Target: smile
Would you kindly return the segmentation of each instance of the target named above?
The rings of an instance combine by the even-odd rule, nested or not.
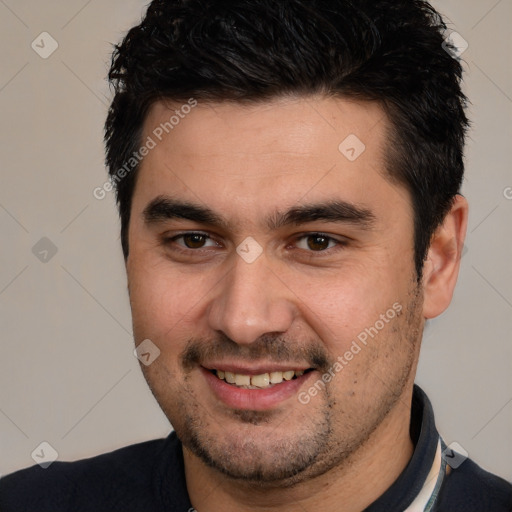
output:
[[[305,365],[290,363],[290,366],[263,363],[257,364],[248,364],[229,362],[212,361],[207,367],[201,366],[200,371],[215,399],[231,409],[260,411],[275,409],[294,397],[296,397],[302,387],[307,386],[307,382],[315,376],[315,370]]]
[[[289,381],[300,377],[310,370],[298,370],[274,371],[257,375],[253,375],[234,373],[229,371],[217,370],[210,371],[219,379],[239,388],[246,389],[263,389],[272,387],[285,381]]]

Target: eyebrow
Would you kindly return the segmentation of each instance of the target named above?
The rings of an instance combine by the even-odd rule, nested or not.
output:
[[[287,225],[299,225],[317,221],[324,221],[350,224],[369,231],[375,224],[376,218],[372,211],[364,207],[340,200],[333,200],[318,203],[295,206],[284,212],[277,212],[267,218],[266,223],[269,230],[276,230]],[[207,207],[187,201],[178,200],[168,196],[158,196],[149,203],[143,211],[144,222],[148,225],[156,224],[174,219],[183,219],[229,230],[230,224],[225,218]]]
[[[289,225],[299,225],[317,221],[325,221],[339,223],[346,223],[361,227],[366,230],[371,229],[375,223],[376,219],[375,215],[368,209],[342,200],[335,200],[318,203],[301,205],[294,207],[283,213],[276,213],[268,219],[267,225],[272,230]]]
[[[147,205],[143,212],[143,216],[145,223],[149,225],[158,223],[177,218],[215,226],[227,228],[227,223],[221,216],[216,214],[210,209],[187,201],[177,200],[167,196],[158,196]]]

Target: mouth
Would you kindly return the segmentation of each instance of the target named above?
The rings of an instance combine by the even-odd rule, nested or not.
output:
[[[313,370],[312,368],[304,370],[296,370],[274,371],[253,375],[221,370],[210,370],[211,373],[221,380],[235,387],[243,389],[266,389],[285,382],[297,379],[307,373]]]
[[[283,407],[285,403],[291,399],[296,398],[301,388],[305,386],[315,372],[314,368],[280,368],[262,367],[254,368],[235,366],[223,366],[218,368],[212,367],[206,369],[203,365],[200,369],[213,396],[229,409],[263,411]]]

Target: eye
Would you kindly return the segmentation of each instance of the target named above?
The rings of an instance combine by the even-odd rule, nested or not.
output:
[[[316,252],[320,252],[325,251],[334,247],[338,245],[343,245],[343,243],[328,236],[321,233],[315,233],[311,234],[305,235],[297,239],[297,247],[306,250]]]
[[[169,239],[170,242],[174,242],[178,245],[187,249],[201,249],[207,247],[217,247],[219,244],[214,241],[207,235],[203,233],[195,232],[189,232],[180,234]]]

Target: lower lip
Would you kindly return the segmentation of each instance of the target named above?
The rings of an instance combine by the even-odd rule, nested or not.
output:
[[[299,390],[311,376],[315,372],[311,371],[295,379],[283,382],[264,389],[246,389],[237,387],[226,382],[220,379],[210,371],[201,366],[201,371],[216,397],[229,407],[234,409],[260,411],[271,409],[297,394]]]

